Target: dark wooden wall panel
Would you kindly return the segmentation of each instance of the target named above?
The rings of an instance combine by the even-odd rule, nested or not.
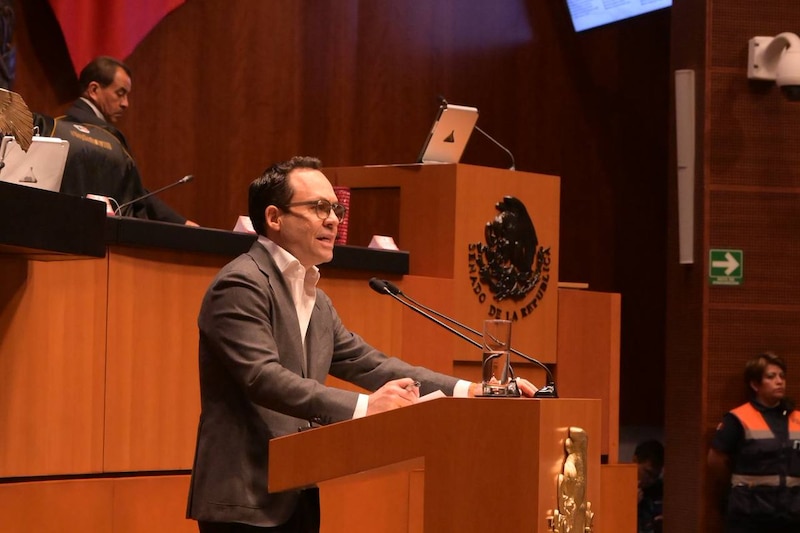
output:
[[[710,64],[715,68],[734,68],[740,71],[746,63],[747,53],[747,41],[754,36],[771,36],[786,31],[797,31],[798,7],[796,3],[789,0],[763,0],[755,4],[746,0],[726,1],[722,0],[712,1],[707,1],[713,38],[709,42]]]
[[[747,42],[750,37],[743,34],[740,40],[738,57],[740,61],[738,70],[716,70],[711,74],[708,144],[709,181],[711,185],[761,187],[800,187],[800,127],[800,105],[788,103],[774,82],[749,81],[744,70],[747,62]]]
[[[800,240],[797,235],[800,228],[800,199],[797,192],[759,191],[714,191],[710,193],[710,211],[712,218],[709,228],[709,246],[719,248],[734,248],[744,250],[744,284],[738,288],[719,287],[709,290],[708,304],[731,304],[745,306],[796,306],[800,298],[800,287],[796,282],[800,257]],[[737,328],[739,324],[731,324],[731,328]]]
[[[742,374],[745,361],[762,350],[773,350],[786,358],[790,371],[790,396],[800,392],[791,379],[800,364],[800,334],[797,326],[800,310],[794,279],[800,257],[800,157],[798,153],[800,106],[786,101],[773,83],[748,82],[746,72],[748,40],[755,36],[798,30],[800,11],[793,0],[773,0],[762,2],[707,0],[703,2],[679,2],[673,8],[672,68],[697,68],[698,86],[698,144],[696,197],[696,260],[693,266],[678,265],[674,251],[677,205],[674,193],[670,193],[670,246],[668,255],[667,388],[670,392],[666,402],[667,456],[665,508],[665,531],[722,531],[718,502],[710,500],[705,458],[714,431],[723,414],[745,400]],[[744,250],[744,284],[739,287],[713,287],[708,280],[708,248],[731,248]],[[674,183],[674,162],[669,180]]]

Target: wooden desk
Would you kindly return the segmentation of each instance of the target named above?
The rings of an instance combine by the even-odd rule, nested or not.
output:
[[[155,531],[136,521],[137,509],[148,509],[163,531],[194,531],[194,524],[183,519],[188,470],[191,465],[198,411],[196,318],[203,292],[218,269],[253,243],[253,235],[129,219],[107,219],[100,203],[0,183],[0,436],[0,512],[13,532],[34,529],[60,531],[109,530],[108,520],[124,531]],[[395,186],[412,188],[398,205],[403,238],[397,241],[412,253],[379,252],[355,246],[336,246],[333,263],[325,266],[321,287],[332,297],[344,322],[379,349],[443,372],[476,379],[478,357],[461,343],[385,297],[372,293],[366,282],[373,275],[395,279],[411,294],[432,296],[424,303],[475,324],[468,278],[460,269],[465,245],[453,244],[447,249],[431,248],[426,236],[450,236],[467,244],[471,226],[461,215],[448,222],[446,213],[436,213],[436,194],[424,201],[426,183],[415,170],[395,175]],[[604,363],[613,382],[618,353],[618,302],[601,297],[592,308],[608,314],[609,320],[585,329],[586,308],[581,298],[558,298],[554,280],[542,322],[517,337],[524,352],[545,354],[544,361],[554,362],[568,389],[611,402],[602,409],[616,411],[616,382],[589,388],[575,373]],[[384,505],[385,495],[397,494],[398,478],[365,483],[348,481],[344,487],[322,488],[323,513],[335,519],[323,526],[325,533],[374,531],[373,516],[355,512],[369,498],[391,517],[400,507]],[[454,187],[459,178],[447,172],[466,172],[469,184],[505,171],[442,167],[437,170],[444,185],[461,191],[466,209],[481,198],[475,188]],[[615,450],[616,418],[609,416],[598,445],[603,455]],[[350,185],[371,187],[388,184],[364,170],[347,174]],[[584,335],[609,330],[605,350],[585,351]],[[398,474],[407,494],[420,493],[424,478],[414,472]],[[404,510],[413,524],[423,509],[412,499]],[[415,253],[425,255],[428,248],[442,260],[412,262]],[[20,213],[14,198],[34,203],[35,210]],[[520,172],[509,181],[495,180],[513,187],[525,178]],[[562,348],[566,357],[575,368],[560,367]],[[358,528],[351,520],[355,515],[367,520]],[[445,226],[427,225],[431,215]],[[129,505],[114,500],[123,493]],[[40,513],[44,502],[52,513]],[[573,321],[562,331],[561,320]],[[432,353],[417,349],[422,342]]]
[[[202,297],[215,273],[232,258],[250,248],[255,235],[126,218],[106,218],[102,203],[15,185],[0,183],[0,290],[0,434],[4,436],[0,453],[0,478],[133,471],[185,470],[191,467],[199,406],[196,319]],[[408,253],[371,250],[363,247],[337,246],[322,286],[346,295],[369,292],[367,281],[371,275],[402,275],[408,270]],[[388,302],[379,301],[374,309],[361,305],[374,324],[381,321]],[[387,332],[381,323],[376,331]]]

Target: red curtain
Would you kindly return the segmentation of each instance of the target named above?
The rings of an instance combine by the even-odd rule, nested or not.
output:
[[[183,4],[185,0],[49,0],[56,17],[60,24],[74,68],[78,73],[94,56],[107,55],[123,60],[133,51],[136,46],[161,19],[174,9]]]

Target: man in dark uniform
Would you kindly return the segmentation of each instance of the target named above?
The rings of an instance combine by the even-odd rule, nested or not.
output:
[[[81,97],[73,103],[64,116],[53,119],[38,115],[37,123],[43,135],[55,136],[69,141],[70,146],[60,192],[81,196],[92,194],[108,197],[119,205],[133,200],[147,194],[137,167],[122,133],[113,125],[128,107],[128,96],[131,90],[131,71],[125,64],[111,57],[101,56],[91,61],[81,72],[79,78]],[[157,197],[152,196],[135,203],[120,214],[187,225],[198,225],[179,214]]]

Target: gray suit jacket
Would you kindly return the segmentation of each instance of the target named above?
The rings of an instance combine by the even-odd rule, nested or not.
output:
[[[198,320],[201,411],[187,513],[188,518],[217,522],[239,522],[262,526],[274,526],[284,523],[292,514],[298,498],[298,492],[267,493],[268,439],[297,432],[311,420],[326,424],[353,418],[358,393],[324,386],[324,381],[329,373],[373,392],[392,378],[411,377],[422,382],[421,395],[439,389],[451,395],[457,379],[410,365],[379,352],[343,326],[329,298],[319,288],[306,337],[308,359],[306,363],[296,311],[288,287],[270,255],[258,241],[250,249],[223,268],[212,283],[204,298]]]

